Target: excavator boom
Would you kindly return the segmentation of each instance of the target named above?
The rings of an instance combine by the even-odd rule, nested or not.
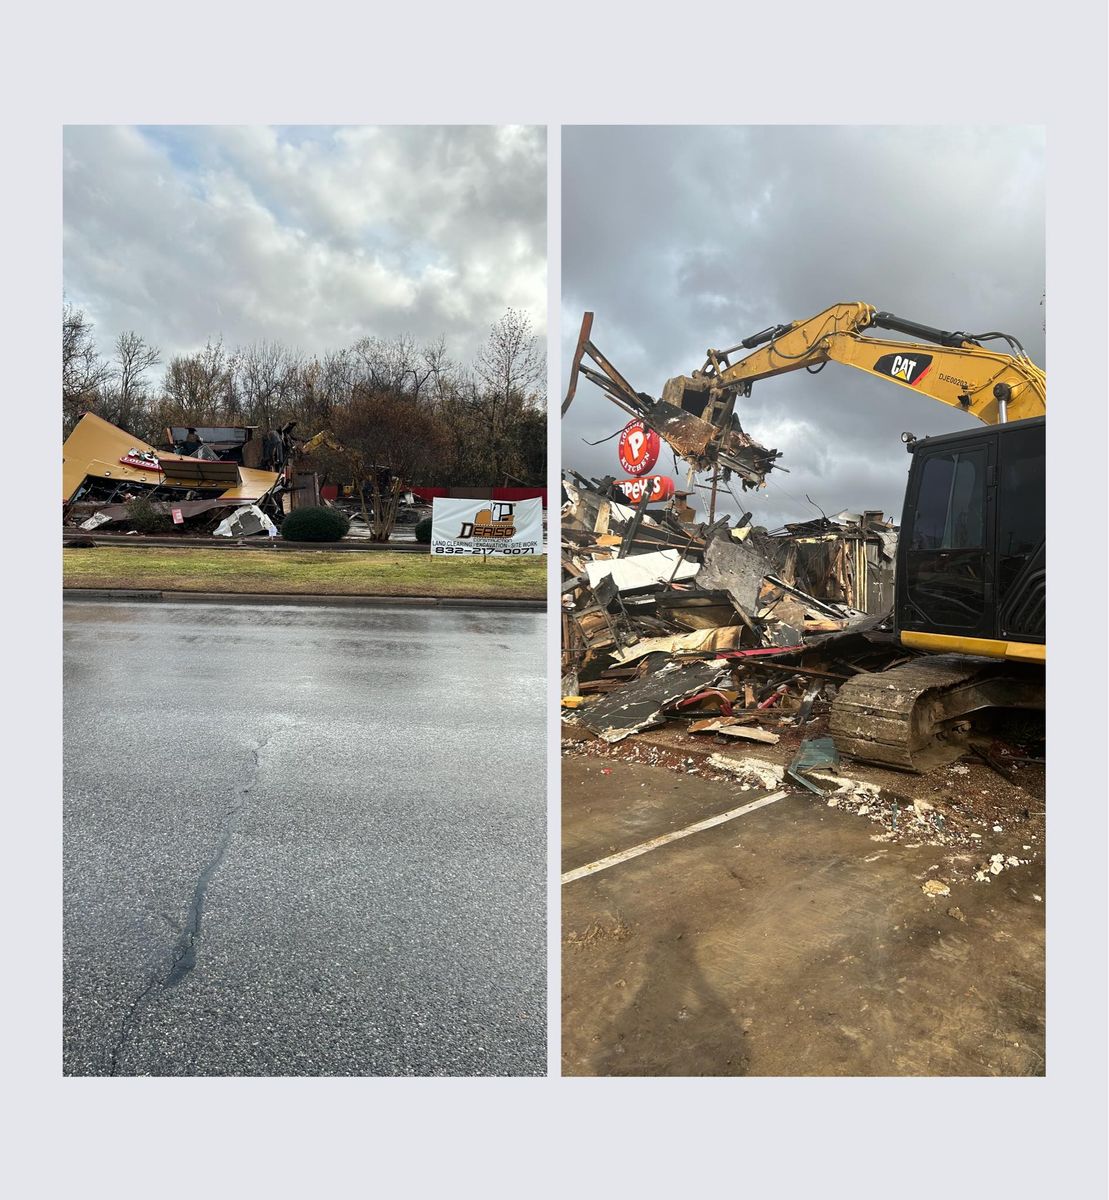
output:
[[[971,414],[987,425],[1041,416],[1046,412],[1046,376],[1012,336],[994,332],[974,335],[935,328],[887,313],[861,302],[839,303],[806,320],[770,327],[725,350],[709,350],[704,365],[693,373],[668,380],[658,400],[635,390],[591,341],[593,313],[585,313],[575,353],[563,413],[574,398],[579,375],[584,375],[604,391],[615,404],[657,432],[680,455],[701,471],[722,467],[737,474],[745,487],[760,487],[781,453],[759,446],[742,429],[736,409],[737,397],[748,395],[755,381],[802,369],[817,372],[829,361],[839,362]],[[866,335],[870,329],[885,329],[921,340],[903,341]],[[1009,350],[990,348],[983,341],[1006,341]],[[749,352],[733,363],[732,356],[739,351]]]
[[[726,351],[708,350],[705,366],[691,375],[669,380],[663,391],[663,399],[682,408],[703,402],[711,412],[722,411],[731,394],[747,394],[755,381],[800,369],[817,370],[830,360],[851,366],[967,412],[989,425],[1046,414],[1046,376],[1025,354],[1016,339],[1000,333],[972,335],[936,329],[883,312],[863,303],[840,303],[807,320],[764,330]],[[913,342],[864,336],[862,331],[871,327],[888,329],[926,340]],[[1013,349],[1012,353],[983,346],[981,340],[1004,339]],[[732,364],[731,355],[742,348],[752,352]]]

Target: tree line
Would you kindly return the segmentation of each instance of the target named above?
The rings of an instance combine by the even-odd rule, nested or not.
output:
[[[93,324],[81,309],[67,302],[63,308],[63,436],[67,436],[85,413],[92,412],[152,445],[162,445],[166,426],[256,425],[260,435],[294,421],[304,439],[324,430],[365,460],[402,476],[407,482],[432,486],[499,486],[515,481],[528,486],[543,486],[546,474],[546,354],[527,314],[508,308],[469,365],[451,359],[444,339],[424,344],[409,335],[359,338],[351,346],[311,356],[269,340],[230,349],[218,337],[192,353],[171,356],[158,380],[154,368],[163,365],[159,349],[133,330],[120,333],[108,358],[98,352]],[[323,451],[320,462],[334,479],[342,474],[343,462]]]

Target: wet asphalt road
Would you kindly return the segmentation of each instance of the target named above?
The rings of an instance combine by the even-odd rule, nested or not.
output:
[[[544,615],[501,611],[144,604],[80,601],[65,604],[64,1071],[76,1075],[393,1075],[540,1074],[545,1072],[545,788]]]

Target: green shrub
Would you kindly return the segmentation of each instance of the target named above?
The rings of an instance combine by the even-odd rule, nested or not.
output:
[[[128,503],[126,520],[137,532],[145,534],[154,534],[172,530],[174,525],[170,515],[155,508],[152,502],[144,498],[138,498]]]
[[[281,535],[285,540],[305,542],[335,542],[341,540],[347,533],[350,527],[349,519],[339,509],[324,507],[307,507],[296,509],[286,516],[281,526]]]
[[[432,518],[425,518],[417,523],[414,530],[415,541],[425,544],[430,544],[432,533]]]

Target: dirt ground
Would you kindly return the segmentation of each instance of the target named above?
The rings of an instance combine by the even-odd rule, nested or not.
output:
[[[1043,769],[1027,765],[1009,782],[980,760],[968,759],[921,778],[844,763],[840,774],[870,786],[821,797],[793,785],[785,799],[563,886],[563,1073],[569,1075],[1037,1075],[1045,1073]],[[775,746],[718,746],[671,726],[609,746],[570,726],[564,728],[563,797],[563,871],[568,871],[766,795],[770,787],[709,766],[710,752],[780,767],[793,757],[799,730]]]

